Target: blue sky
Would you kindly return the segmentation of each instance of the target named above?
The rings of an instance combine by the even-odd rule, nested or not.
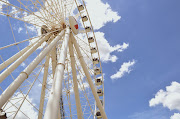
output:
[[[180,69],[179,71],[180,64],[179,62],[180,58],[179,56],[180,50],[179,46],[180,42],[180,22],[179,24],[180,18],[179,12],[180,10],[180,1],[176,0],[119,0],[103,0],[103,2],[108,2],[111,6],[113,10],[118,11],[118,13],[122,18],[116,23],[109,23],[104,27],[99,30],[106,33],[105,37],[106,37],[111,44],[115,44],[125,42],[129,43],[129,48],[121,53],[114,52],[119,58],[116,63],[111,63],[103,64],[103,71],[106,72],[105,78],[107,82],[105,84],[106,94],[106,111],[110,119],[120,118],[125,119],[144,119],[143,116],[147,114],[146,119],[163,119],[169,119],[172,114],[170,110],[166,108],[162,108],[162,105],[155,107],[149,107],[149,100],[161,89],[165,89],[166,86],[170,85],[173,80],[179,82]],[[133,67],[133,71],[125,75],[121,78],[117,80],[113,81],[109,78],[111,75],[119,69],[123,62],[126,62],[133,59],[136,59],[136,63]],[[138,117],[133,117],[136,113],[141,113]],[[107,67],[111,66],[111,70]]]
[[[121,45],[124,43],[130,44],[127,48],[121,52],[116,51],[110,52],[111,56],[115,55],[118,59],[114,62],[110,61],[104,61],[102,64],[103,72],[105,75],[105,109],[109,119],[169,119],[175,113],[180,113],[180,102],[178,107],[172,107],[168,105],[173,105],[172,100],[168,100],[172,97],[166,87],[169,86],[174,89],[173,81],[179,83],[180,71],[179,69],[180,65],[179,61],[180,61],[180,14],[179,15],[180,7],[180,0],[102,0],[102,2],[110,5],[112,10],[122,17],[114,23],[110,20],[104,24],[104,26],[96,29],[95,31],[104,33],[105,38],[111,46]],[[14,42],[7,18],[0,16],[0,27],[1,25],[0,33],[2,36],[0,42],[0,47]],[[111,76],[119,71],[123,63],[131,62],[135,61],[134,65],[128,68],[129,73],[125,73],[122,77],[112,80]],[[152,107],[150,107],[150,100],[156,96],[160,96],[156,93],[161,89],[167,94],[158,102],[156,97]],[[17,41],[27,38],[27,35],[22,35]],[[8,58],[0,50],[0,52],[3,58]],[[11,41],[7,42],[2,39],[12,39]],[[20,36],[16,28],[15,34]],[[14,53],[6,51],[10,56]],[[12,24],[17,26],[22,24],[14,24],[12,19]],[[170,119],[179,119],[173,117]],[[18,74],[14,73],[15,77]],[[164,102],[163,99],[168,101]]]

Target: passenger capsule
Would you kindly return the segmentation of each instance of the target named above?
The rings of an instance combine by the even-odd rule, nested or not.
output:
[[[91,30],[91,28],[89,27],[85,27],[85,31],[88,32],[92,31]]]
[[[88,20],[87,16],[83,16],[82,19],[83,22],[86,22]]]
[[[101,70],[99,68],[95,68],[97,69],[94,69],[94,75],[96,75],[101,74]]]
[[[94,42],[94,38],[93,37],[89,37],[88,40],[89,44],[90,43]]]
[[[91,48],[91,52],[92,54],[97,52],[96,48]]]
[[[97,119],[103,118],[102,117],[100,110],[99,109],[96,113],[96,115]]]
[[[98,89],[97,92],[98,96],[103,96],[103,92],[102,89]]]
[[[83,5],[79,5],[78,8],[79,12],[80,11],[84,10],[84,6]]]
[[[97,78],[96,80],[95,78],[95,84],[98,86],[102,85],[102,79],[101,78]]]

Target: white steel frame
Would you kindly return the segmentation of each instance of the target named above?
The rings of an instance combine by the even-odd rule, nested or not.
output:
[[[98,96],[96,87],[93,82],[90,69],[87,64],[86,64],[82,54],[83,50],[77,41],[77,37],[75,38],[68,25],[67,25],[65,30],[62,24],[60,24],[61,28],[56,31],[62,31],[57,35],[54,34],[55,30],[53,32],[49,32],[41,37],[37,41],[26,47],[11,57],[0,65],[0,71],[4,70],[0,75],[0,83],[4,81],[7,76],[11,75],[11,73],[35,51],[40,46],[46,41],[48,45],[43,47],[44,49],[19,75],[6,89],[0,96],[0,109],[3,109],[3,106],[6,106],[8,101],[10,102],[9,98],[10,99],[16,91],[16,90],[21,88],[21,84],[33,73],[37,75],[34,70],[42,61],[46,56],[46,60],[44,66],[44,72],[41,93],[40,103],[38,111],[39,111],[38,119],[42,119],[44,115],[44,119],[54,119],[61,118],[60,107],[60,99],[63,92],[62,86],[63,82],[67,56],[68,52],[68,47],[69,49],[70,60],[72,71],[72,77],[73,90],[75,95],[75,99],[77,114],[78,119],[84,118],[82,106],[80,99],[80,93],[79,88],[83,88],[80,85],[80,79],[77,78],[77,69],[76,65],[75,53],[82,68],[95,100],[95,112],[96,110],[96,104],[100,111],[103,119],[107,119],[104,107],[105,103],[104,96],[103,94],[103,106],[101,103],[99,96]],[[13,6],[13,5],[3,0],[0,0],[3,3],[22,11],[26,12],[35,16],[42,22],[48,26],[52,26],[57,25],[56,19],[59,23],[64,22],[68,11],[70,13],[67,7],[65,2],[60,3],[51,0],[51,3],[56,4],[54,10],[49,3],[47,4],[54,13],[53,15],[43,8],[41,12],[41,17],[35,14],[29,9],[25,10],[20,7]],[[52,64],[53,83],[51,89],[51,90],[45,112],[43,116],[43,111],[45,99],[45,90],[47,89],[48,69],[50,60],[51,58]],[[98,51],[97,43],[95,37],[89,15],[86,8],[84,0],[81,0],[85,8],[83,12],[79,11],[78,15],[82,17],[82,13],[86,13],[90,23],[90,27],[92,30],[93,36],[95,40],[96,46],[96,50]],[[39,26],[39,24],[34,24],[24,20],[15,16],[16,13],[11,13],[10,14],[8,10],[7,13],[0,12],[0,14],[8,16],[9,24],[10,22],[9,17],[17,19],[36,26]],[[63,42],[61,48],[60,53],[57,53],[58,42],[63,38]],[[0,48],[0,50],[29,40],[31,39],[28,39],[21,42],[16,42],[13,44]],[[100,66],[102,81],[103,77],[101,63],[100,61],[99,68]],[[86,30],[84,32],[87,37],[90,37]],[[22,2],[18,0],[21,5],[25,7],[26,5],[22,3]],[[22,112],[20,109],[21,105],[15,115],[17,115],[18,111]],[[59,11],[64,12],[64,14],[58,14]],[[93,69],[95,69],[96,65],[93,65]],[[79,4],[74,0],[77,6]],[[68,2],[73,6],[74,2],[72,3]],[[86,27],[85,26],[84,21],[82,26]],[[98,56],[99,60],[100,60],[99,51]],[[60,5],[62,9],[58,9]],[[11,29],[12,31],[12,27],[10,23]],[[70,108],[70,114],[71,112],[71,106]],[[24,99],[25,100],[27,95],[26,95]],[[92,46],[89,44],[90,48]],[[68,102],[70,106],[72,105]],[[72,119],[72,114],[70,118]],[[45,16],[42,14],[45,13]],[[104,85],[103,88],[104,93]],[[65,9],[65,11],[62,10]],[[93,77],[96,78],[96,76]]]

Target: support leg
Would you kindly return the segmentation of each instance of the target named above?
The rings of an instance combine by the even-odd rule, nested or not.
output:
[[[57,58],[56,51],[56,47],[54,47],[51,52],[52,66],[53,78],[54,76],[57,63]]]
[[[50,34],[48,34],[48,35],[39,40],[40,41],[33,46],[26,52],[22,55],[12,64],[4,71],[0,74],[0,84],[9,74],[10,76],[10,73],[16,69],[21,63],[35,51],[43,42],[49,38]]]
[[[95,99],[98,107],[100,111],[103,118],[103,119],[107,119],[106,113],[105,112],[101,103],[95,87],[92,80],[87,68],[87,65],[84,60],[82,55],[78,44],[76,40],[72,34],[71,33],[71,38],[75,47],[77,53],[80,61],[80,63],[86,76],[91,89]]]
[[[43,59],[51,50],[57,43],[60,40],[64,33],[64,31],[63,31],[47,46],[30,64],[29,64],[24,71],[20,73],[20,74],[11,84],[1,95],[0,98],[0,110],[2,107],[15,92],[20,86],[24,81],[24,80],[28,78],[28,77],[31,73],[36,67]]]
[[[83,118],[81,106],[79,94],[78,84],[77,81],[77,77],[75,65],[75,61],[73,47],[71,39],[70,38],[69,44],[69,48],[71,63],[71,65],[73,77],[74,90],[76,103],[76,106],[78,119],[82,119]]]
[[[33,43],[30,45],[26,47],[11,57],[5,61],[1,64],[0,65],[0,71],[7,67],[8,66],[16,60],[23,54],[28,50],[35,44],[39,41],[35,41],[37,42]]]
[[[44,68],[44,73],[42,86],[41,93],[40,101],[39,110],[38,119],[42,119],[43,115],[43,110],[44,104],[45,94],[46,84],[48,75],[49,61],[49,57],[50,59],[49,53],[46,57],[46,60]]]
[[[64,72],[65,65],[65,61],[67,54],[68,43],[69,39],[70,29],[68,28],[66,28],[66,31],[64,40],[62,45],[60,55],[61,55],[60,58],[58,54],[58,59],[54,78],[52,87],[50,96],[49,97],[48,103],[47,104],[45,113],[44,118],[45,119],[57,119],[58,117],[59,108],[60,108],[59,104],[61,96],[62,90],[62,83]]]

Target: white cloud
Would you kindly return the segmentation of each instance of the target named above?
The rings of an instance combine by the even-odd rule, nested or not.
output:
[[[128,119],[168,119],[168,116],[167,111],[160,107],[156,107],[158,108],[149,109],[138,112],[136,112],[131,115],[129,115]]]
[[[112,75],[110,78],[114,80],[114,79],[118,79],[124,76],[126,72],[127,73],[129,73],[132,71],[131,67],[135,64],[135,60],[131,60],[133,61],[125,62],[121,65],[121,67],[117,73]]]
[[[24,28],[20,27],[18,29],[18,33],[20,33],[23,29]]]
[[[2,7],[3,7],[3,5],[6,5],[6,3],[4,3],[4,2],[6,2],[9,3],[9,1],[8,0],[2,0],[2,1],[0,1],[0,12],[2,11]],[[4,1],[3,3],[2,1]]]
[[[122,52],[129,47],[129,44],[125,43],[122,44],[124,45],[119,46],[118,52]]]
[[[10,14],[12,14],[15,18],[19,18],[18,15],[20,14],[18,10],[17,11],[16,7],[12,7]]]
[[[27,24],[27,29],[32,32],[36,32],[36,27],[31,25],[32,26],[28,26]]]
[[[32,104],[32,99],[28,96],[27,96],[27,100],[24,101],[24,102],[20,110],[23,110],[23,112],[22,114],[20,111],[18,113],[16,117],[18,119],[24,119],[28,118],[23,114],[24,113],[31,119],[36,119],[38,114],[34,109],[31,104],[27,101],[28,99]],[[16,93],[18,95],[13,98],[15,99],[10,101],[17,106],[18,107],[19,107],[22,101],[18,102],[23,97],[22,94],[18,93],[20,94]],[[15,110],[18,110],[14,107],[9,108],[8,107],[12,106],[11,105],[9,102],[5,109],[6,111],[7,112],[17,111]],[[8,114],[8,112],[7,115],[8,117],[9,115],[10,117],[11,113]],[[10,119],[14,117],[12,115],[11,118]],[[33,105],[35,105],[34,103]],[[17,102],[19,103],[16,103]],[[7,107],[7,110],[6,109]]]
[[[79,92],[82,91],[83,91],[89,88],[89,84],[86,82],[81,83],[79,84],[78,82],[78,86]],[[72,87],[74,87],[73,84],[74,83],[71,83],[70,92],[70,93],[74,93],[74,88]],[[64,88],[64,92],[66,89],[67,88]]]
[[[118,44],[114,46],[111,46],[108,41],[105,37],[105,34],[102,32],[95,32],[95,34],[98,46],[99,54],[100,52],[101,61],[105,63],[109,61],[114,62],[116,62],[118,58],[116,55],[112,55],[112,53],[116,51],[118,52],[122,52],[129,47],[129,44],[127,43],[123,43],[122,45]],[[89,51],[89,46],[85,45],[84,44],[84,43],[83,42],[85,42],[86,42],[87,45],[88,43],[87,39],[86,41],[85,39],[82,43],[80,39],[79,41],[79,45],[85,49]],[[85,34],[78,34],[78,36],[77,34],[78,38],[83,39],[87,38],[86,37]],[[91,44],[91,47],[95,47],[95,44]],[[94,57],[97,57],[97,54],[93,54]],[[92,36],[92,34],[89,35]],[[88,60],[89,59],[85,60],[88,61]],[[88,62],[87,62],[88,64],[90,63]]]
[[[27,65],[23,62],[22,64],[21,62],[21,66],[24,67]]]
[[[116,62],[117,58],[118,60],[117,56],[113,55],[112,55],[110,59],[112,63],[113,62]]]
[[[174,113],[174,115],[169,118],[171,119],[180,119],[180,113]]]
[[[78,83],[79,86],[78,87],[81,92],[83,89],[84,87],[84,89],[89,88],[89,86],[88,82],[83,82],[85,83],[80,83],[80,86]]]
[[[88,10],[94,29],[99,29],[109,22],[117,22],[121,18],[118,14],[117,12],[113,11],[108,3],[104,3],[100,0],[86,0],[86,6]],[[118,44],[114,46],[111,46],[105,37],[103,32],[95,32],[99,48],[99,50],[101,58],[102,61],[105,62],[111,61],[112,62],[116,62],[118,58],[116,55],[111,55],[112,52],[117,51],[117,52],[121,52],[128,48],[129,44],[127,43],[123,43],[122,45]],[[29,15],[25,15],[24,20],[25,20],[31,23],[40,25],[40,26],[44,24],[37,16],[42,17],[47,15],[42,15],[42,13],[46,14],[43,12],[34,12],[34,14]],[[29,32],[34,34],[36,31],[37,28],[38,35],[41,35],[40,31],[40,27],[28,26],[27,24],[27,28]],[[34,38],[36,39],[31,40],[32,43],[38,40],[38,38]],[[46,44],[44,43],[39,49],[43,47]],[[52,21],[55,19],[51,19],[50,18],[51,22],[56,23]],[[86,26],[88,26],[87,22],[85,22]],[[46,5],[47,9],[51,9],[47,6]],[[47,24],[51,24],[48,22],[47,20]],[[97,4],[94,4],[95,3]],[[94,14],[95,13],[97,14]]]
[[[130,45],[127,43],[123,43],[123,45],[118,44],[114,46],[111,46],[107,40],[106,40],[104,35],[106,35],[102,32],[95,32],[96,37],[99,51],[100,52],[101,60],[104,62],[110,61],[112,62],[116,62],[117,58],[118,60],[117,56],[113,55],[110,54],[115,51],[121,52],[125,50]]]
[[[149,106],[155,106],[159,104],[162,104],[164,108],[165,107],[166,107],[170,109],[171,110],[179,110],[180,112],[180,84],[177,82],[172,82],[170,86],[167,86],[165,91],[163,90],[162,89],[157,92],[154,98],[152,98],[149,102]]]
[[[90,16],[93,26],[94,29],[99,29],[104,26],[107,22],[114,22],[114,23],[118,21],[119,19],[120,21],[121,16],[119,16],[117,12],[113,11],[108,3],[104,3],[100,0],[86,0],[86,6],[88,10],[88,12]]]
[[[107,4],[102,3],[101,0],[87,0],[87,8],[89,12],[93,25],[95,29],[99,29],[104,26],[107,22],[116,22],[122,17],[118,16],[117,12],[112,11],[112,10],[109,4],[105,3]],[[115,51],[120,52],[121,52],[126,49],[129,45],[130,44],[123,43],[123,45],[119,45],[111,46],[107,40],[105,39],[104,34],[103,32],[96,32],[96,36],[99,44],[99,49],[102,60],[102,61],[107,62],[107,61],[116,62],[117,58],[118,60],[117,56],[113,55],[110,54]],[[25,102],[22,108],[23,111],[27,112],[30,117],[31,118],[33,119],[37,118],[37,114],[29,104]],[[22,13],[26,16],[23,18],[31,23],[39,24],[38,25],[40,26],[44,24],[45,23],[43,23],[33,15],[27,15],[27,13],[26,12]],[[35,32],[37,27],[29,26],[27,26],[27,29],[31,32]],[[79,86],[85,85],[83,86],[86,88],[84,89],[89,88],[89,84],[86,82],[85,82]],[[25,118],[21,113],[18,115],[18,119]],[[41,17],[40,13],[38,12],[37,12],[34,14]],[[33,42],[39,39],[37,38],[35,39],[33,39],[32,42]],[[38,30],[38,35],[40,35],[40,30]],[[32,101],[28,96],[27,99]],[[18,29],[18,32],[21,32],[21,30]],[[33,95],[33,99],[35,96],[36,95]],[[93,13],[97,12],[96,13],[96,14]],[[22,66],[24,66],[23,63]],[[40,29],[39,26],[38,28]],[[15,8],[14,10],[16,10]],[[40,86],[39,84],[38,86]],[[94,4],[95,3],[97,4]]]

